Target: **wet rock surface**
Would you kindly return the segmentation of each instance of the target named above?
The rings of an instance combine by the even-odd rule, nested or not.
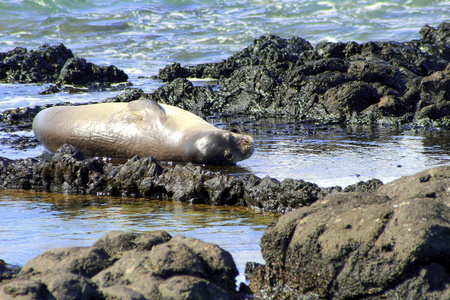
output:
[[[413,122],[424,125],[432,125],[436,123],[448,125],[449,106],[450,50],[448,42],[449,23],[442,23],[437,29],[426,25],[421,29],[422,39],[408,42],[370,42],[359,44],[355,42],[341,43],[321,42],[314,47],[307,41],[301,38],[284,39],[276,36],[264,36],[257,39],[248,47],[222,62],[183,67],[178,62],[159,71],[158,78],[169,83],[151,95],[154,100],[171,104],[179,103],[178,95],[187,100],[186,107],[198,111],[210,111],[236,115],[240,114],[258,117],[282,117],[307,122],[354,124],[386,124],[395,125]],[[192,87],[185,78],[191,77],[217,78],[220,88],[214,91],[206,87]],[[191,99],[202,99],[195,102]]]
[[[114,66],[98,66],[74,55],[71,50],[66,48],[63,44],[53,46],[44,45],[35,50],[29,51],[25,48],[18,47],[8,52],[0,53],[0,80],[5,82],[18,83],[54,83],[55,85],[49,87],[43,94],[47,94],[60,91],[66,85],[71,85],[73,88],[77,86],[89,86],[97,89],[102,87],[106,87],[113,83],[126,82],[129,78],[123,71]]]
[[[0,299],[9,299],[239,299],[243,297],[236,291],[235,277],[239,274],[231,254],[216,245],[204,242],[197,239],[180,236],[173,237],[164,231],[155,231],[141,234],[128,232],[113,231],[105,235],[95,242],[92,247],[73,247],[48,250],[26,263],[14,277],[0,281]]]
[[[281,182],[267,177],[261,179],[255,176],[236,177],[206,170],[193,164],[177,165],[172,168],[163,168],[152,158],[140,158],[136,156],[123,164],[115,165],[103,161],[97,158],[85,158],[82,152],[69,145],[63,145],[50,160],[43,158],[33,158],[21,160],[11,160],[4,158],[0,158],[0,188],[9,189],[19,188],[42,191],[133,197],[145,197],[194,203],[203,203],[217,205],[233,205],[250,206],[264,211],[285,212],[311,203],[323,197],[323,191],[315,184],[299,180],[287,179]]]
[[[25,48],[18,47],[8,52],[0,53],[1,62],[0,75],[0,79],[7,82],[28,83],[51,83],[57,80],[66,61],[74,57],[72,51],[61,44],[56,46],[43,45],[39,49],[29,51]]]
[[[268,297],[295,299],[302,297],[310,299],[446,299],[450,296],[450,215],[450,165],[422,172],[412,176],[408,176],[382,186],[372,193],[358,192],[332,194],[317,202],[284,215],[266,230],[261,241],[262,254],[267,264],[258,268],[252,279],[251,287],[257,297],[264,299]]]

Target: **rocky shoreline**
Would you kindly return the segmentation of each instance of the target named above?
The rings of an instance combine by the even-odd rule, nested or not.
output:
[[[450,66],[450,23],[442,23],[437,29],[425,25],[420,31],[423,39],[406,42],[369,42],[361,44],[354,42],[341,43],[321,42],[314,47],[307,41],[298,37],[286,39],[275,36],[264,36],[257,39],[250,46],[221,62],[184,67],[177,63],[160,70],[157,78],[169,83],[152,94],[152,99],[166,103],[184,106],[184,108],[207,112],[213,111],[232,115],[241,114],[256,118],[277,117],[299,121],[324,124],[364,124],[399,125],[408,123],[449,125],[450,101]],[[191,77],[217,79],[221,89],[216,92],[206,87],[194,87],[185,79]]]
[[[74,55],[71,50],[66,48],[63,44],[52,46],[45,44],[35,50],[28,51],[27,48],[17,47],[10,51],[4,53],[0,53],[0,81],[11,83],[49,83],[53,84],[40,94],[46,94],[58,92],[65,89],[74,90],[78,88],[85,90],[88,88],[99,90],[103,88],[112,88],[114,84],[123,83],[122,86],[116,88],[127,86],[128,75],[123,71],[114,66],[98,66]]]
[[[185,165],[177,164],[173,167],[162,167],[153,157],[141,158],[136,156],[122,164],[116,164],[97,158],[85,158],[82,152],[70,145],[64,145],[50,158],[35,158],[12,160],[0,157],[0,189],[19,189],[87,195],[137,197],[186,202],[194,204],[227,205],[244,206],[267,212],[285,213],[313,203],[329,194],[340,192],[369,192],[375,190],[384,183],[377,179],[361,181],[344,189],[339,186],[322,188],[315,184],[299,179],[286,179],[282,181],[268,177],[260,178],[254,175],[236,176],[227,175],[220,171],[216,172],[205,170],[200,166],[189,163]]]
[[[243,285],[236,287],[237,270],[231,255],[217,246],[194,239],[170,236],[166,231],[141,234],[121,232],[108,233],[92,246],[49,250],[30,261],[19,270],[0,262],[0,299],[241,299],[251,294],[257,299],[450,299],[450,166],[438,167],[385,184],[376,179],[347,187],[323,188],[303,180],[262,178],[253,175],[231,176],[190,164],[164,168],[152,158],[135,157],[122,164],[113,164],[97,158],[87,158],[71,145],[64,145],[51,158],[9,159],[0,157],[0,188],[131,197],[144,197],[216,205],[241,205],[285,214],[266,230],[261,242],[262,253],[266,263],[253,270],[250,287]],[[155,77],[167,83],[149,94],[137,89],[127,89],[124,93],[103,102],[125,102],[143,98],[174,105],[205,115],[242,116],[253,120],[276,118],[311,124],[401,125],[450,128],[450,23],[443,23],[437,28],[425,26],[421,29],[422,39],[408,42],[320,43],[314,47],[302,38],[261,37],[248,47],[222,62],[193,66],[169,65]],[[0,55],[0,81],[23,83],[53,83],[44,93],[51,93],[71,88],[80,89],[124,88],[130,85],[127,74],[113,66],[99,67],[74,56],[64,45],[45,46],[31,52],[21,47]],[[32,118],[47,105],[3,111],[0,115],[1,131],[31,130]],[[12,138],[17,147],[29,148],[37,145],[34,138]],[[191,77],[216,79],[216,85],[193,85]]]
[[[248,47],[221,62],[188,66],[175,63],[160,70],[158,75],[153,77],[167,83],[152,93],[146,93],[139,89],[125,87],[132,85],[123,71],[113,66],[97,66],[75,55],[62,44],[54,46],[44,45],[35,51],[19,48],[0,54],[0,80],[5,82],[28,83],[53,83],[44,93],[57,92],[66,89],[78,89],[110,87],[119,84],[116,88],[127,89],[124,93],[102,102],[127,102],[143,97],[159,102],[174,105],[203,115],[242,116],[253,119],[278,118],[289,121],[326,125],[332,124],[387,125],[397,126],[402,125],[449,128],[450,102],[450,23],[443,23],[436,28],[425,25],[420,29],[423,39],[406,42],[370,42],[359,44],[355,42],[321,42],[314,47],[307,41],[299,37],[284,39],[277,36],[263,36],[257,39]],[[30,128],[32,117],[47,106],[7,110],[0,114],[0,123]],[[189,78],[213,79],[214,84],[194,85]],[[71,105],[59,103],[55,105]]]
[[[450,166],[436,168],[405,177],[381,186],[374,193],[342,193],[331,195],[306,207],[300,208],[284,215],[274,224],[269,226],[262,237],[261,246],[266,265],[259,267],[252,279],[251,287],[260,299],[268,298],[295,299],[300,294],[309,299],[450,299]]]
[[[450,184],[450,165],[421,172],[380,186],[372,192],[343,192],[333,193],[309,205],[303,206],[285,214],[266,229],[261,241],[261,248],[266,264],[257,266],[249,275],[251,282],[249,287],[242,283],[237,288],[235,278],[238,273],[231,255],[216,245],[181,236],[171,237],[167,232],[157,231],[140,234],[124,232],[109,232],[90,247],[73,247],[48,250],[28,262],[20,269],[11,269],[6,264],[0,265],[0,298],[5,299],[242,299],[249,297],[261,299],[448,299],[450,295]],[[60,154],[64,159],[68,159],[68,154]],[[156,167],[149,168],[155,173]]]
[[[266,211],[279,212],[286,212],[299,207],[310,204],[321,198],[328,192],[334,191],[334,189],[322,189],[315,184],[301,180],[287,179],[281,182],[269,177],[262,178],[252,175],[240,177],[226,175],[221,172],[208,171],[192,164],[182,165],[178,164],[172,168],[162,168],[154,158],[140,158],[136,156],[122,165],[115,165],[111,163],[106,163],[97,158],[84,158],[83,153],[72,146],[66,145],[59,149],[51,159],[39,158],[19,160],[11,160],[0,157],[0,189],[30,189],[40,191],[68,193],[130,197],[144,197],[167,200],[216,205],[233,205],[248,206]]]

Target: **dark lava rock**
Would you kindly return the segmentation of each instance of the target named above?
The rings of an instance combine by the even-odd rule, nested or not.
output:
[[[450,299],[450,212],[449,202],[450,196],[450,166],[440,167],[403,178],[382,186],[374,193],[357,192],[332,194],[317,202],[284,215],[274,224],[269,226],[262,238],[261,243],[262,253],[267,265],[258,268],[251,280],[251,287],[257,298],[300,299]]]
[[[372,192],[376,190],[381,186],[384,184],[378,179],[370,179],[372,180],[365,181],[361,181],[355,184],[347,186],[343,191],[346,192]]]
[[[96,87],[108,86],[112,83],[126,82],[129,78],[123,71],[114,66],[98,66],[83,59],[74,56],[71,50],[66,48],[62,43],[56,46],[44,45],[35,50],[28,51],[27,49],[18,47],[8,52],[0,53],[0,80],[7,82],[30,83],[53,83],[57,84],[49,87],[43,94],[53,93],[61,90],[63,85],[86,86],[96,85]]]
[[[213,113],[220,111],[220,106],[212,104],[215,102],[220,103],[217,99],[217,95],[213,92],[211,88],[206,86],[194,86],[189,80],[182,78],[178,78],[173,81],[159,88],[147,97],[155,101],[167,104],[178,106],[184,109],[200,112],[203,111],[207,111]]]
[[[160,78],[169,82],[148,95],[139,89],[130,89],[113,98],[108,98],[103,102],[127,102],[141,98],[147,98],[159,102],[174,105],[200,114],[243,115],[254,119],[265,118],[280,118],[297,122],[328,124],[399,125],[412,122],[418,126],[450,126],[450,47],[448,43],[449,23],[443,23],[436,29],[425,25],[421,30],[424,39],[407,42],[368,42],[359,44],[355,42],[341,43],[321,42],[314,47],[300,37],[285,39],[275,36],[264,36],[257,39],[250,46],[221,62],[184,67],[176,63],[160,71]],[[57,85],[48,89],[58,91],[67,87],[90,85],[102,88],[103,83],[107,85],[128,80],[126,74],[112,66],[100,67],[74,56],[63,44],[56,46],[45,45],[37,50],[28,51],[20,47],[6,53],[0,53],[0,79],[13,82],[53,82]],[[0,116],[1,130],[11,131],[31,128],[32,119],[42,107],[23,108],[2,112]],[[196,86],[186,77],[213,77],[219,79],[220,88],[208,85]]]
[[[216,96],[211,87],[207,86],[195,86],[187,79],[178,78],[173,81],[159,88],[152,93],[146,96],[149,99],[162,103],[172,105],[191,111],[206,112],[217,111],[219,103]]]
[[[144,158],[134,157],[122,165],[115,165],[105,162],[98,158],[84,158],[84,154],[72,146],[63,145],[50,160],[39,158],[12,160],[5,158],[0,158],[0,188],[7,189],[31,189],[41,191],[132,197],[145,197],[195,203],[203,203],[217,205],[231,205],[250,206],[265,211],[284,212],[307,205],[323,197],[322,190],[315,184],[299,180],[287,179],[281,182],[268,177],[261,179],[255,176],[243,177],[236,177],[217,172],[208,171],[192,164],[182,165],[178,164],[174,167],[164,169],[151,157]]]
[[[6,110],[0,113],[0,121],[1,127],[0,127],[2,131],[16,131],[26,129],[31,129],[33,120],[36,115],[40,111],[45,108],[50,107],[50,105],[46,105],[44,106],[36,106],[32,108],[28,107]]]
[[[230,254],[216,245],[207,243],[197,239],[180,236],[172,237],[165,231],[155,231],[142,234],[114,231],[98,239],[92,247],[73,247],[48,250],[26,263],[15,278],[1,282],[0,287],[0,299],[150,299],[239,299],[240,295],[236,291],[235,277],[239,274]]]
[[[320,42],[314,47],[307,41],[299,37],[285,39],[275,36],[263,36],[257,39],[248,47],[221,62],[182,67],[178,62],[160,70],[158,78],[168,82],[149,95],[138,89],[106,100],[104,102],[131,101],[142,97],[205,114],[243,115],[254,118],[282,118],[296,121],[329,124],[362,124],[399,125],[412,122],[420,126],[450,126],[449,81],[450,66],[449,23],[444,22],[436,29],[425,25],[421,30],[423,39],[406,42],[368,42],[359,44],[355,42]],[[0,55],[0,79],[12,82],[52,82],[56,84],[43,93],[81,86],[92,86],[98,89],[128,80],[126,74],[114,66],[100,67],[75,56],[63,44],[56,46],[44,46],[34,51],[18,48]],[[220,87],[196,86],[189,81],[188,77],[217,78]]]
[[[420,33],[425,41],[430,44],[444,44],[449,45],[450,43],[450,23],[444,23],[446,22],[439,24],[438,28],[434,28],[430,26],[426,25],[421,28]]]
[[[21,267],[11,265],[5,262],[4,260],[0,259],[0,282],[4,281],[5,280],[11,279],[15,277],[18,272],[19,274],[20,268]]]
[[[177,78],[185,78],[189,77],[204,78],[214,78],[218,79],[227,78],[236,70],[245,67],[263,65],[269,65],[274,66],[274,70],[288,68],[288,62],[293,63],[298,59],[303,51],[313,49],[309,42],[299,37],[295,37],[290,39],[285,39],[272,35],[270,36],[263,36],[255,40],[253,44],[236,54],[227,59],[217,63],[202,64],[190,67],[183,67],[178,63],[174,63],[159,71],[158,78],[164,81],[172,81]]]
[[[397,125],[425,119],[429,119],[442,125],[450,125],[449,110],[448,66],[450,62],[449,23],[443,23],[436,29],[425,25],[421,30],[424,39],[407,42],[368,42],[360,44],[353,42],[321,42],[314,47],[300,37],[285,39],[275,36],[263,36],[255,40],[253,44],[227,59],[220,62],[183,67],[178,62],[159,71],[159,78],[172,83],[162,87],[151,96],[153,100],[174,104],[193,110],[213,113],[240,114],[256,117],[281,117],[307,122],[361,124],[380,124]],[[216,90],[198,90],[194,92],[192,85],[186,82],[187,77],[217,78],[221,87]],[[199,94],[202,100],[195,100],[194,94]]]
[[[18,47],[8,52],[0,53],[0,80],[8,82],[31,83],[51,83],[56,81],[66,61],[74,56],[71,50],[66,48],[63,44],[61,44],[54,46],[44,45],[35,50],[28,51],[27,49]]]
[[[98,66],[92,63],[88,62],[82,58],[75,57],[66,61],[59,75],[58,80],[60,83],[65,84],[84,85],[94,82],[105,82],[114,83],[127,81],[128,77],[123,71],[118,69],[114,66]]]
[[[450,113],[450,63],[445,70],[436,72],[423,78],[420,83],[419,89],[420,93],[420,99],[417,105],[416,116],[417,119],[427,118],[434,119],[439,119],[446,118]]]
[[[303,181],[303,180],[286,179],[281,182],[267,176],[261,179],[253,175],[250,175],[245,182],[245,193],[244,198],[248,205],[266,211],[271,211],[284,213],[297,208],[310,205],[312,202],[322,198],[322,190],[315,184]]]
[[[172,81],[177,78],[186,78],[190,76],[191,74],[188,70],[183,67],[178,63],[173,63],[165,68],[160,70],[157,78],[165,82],[169,82]]]
[[[105,103],[124,102],[128,102],[140,99],[140,98],[144,98],[148,95],[141,89],[137,88],[128,88],[122,93],[114,97],[104,99],[104,100],[100,102]]]

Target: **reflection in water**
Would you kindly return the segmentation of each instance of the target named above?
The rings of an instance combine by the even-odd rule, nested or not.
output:
[[[91,246],[96,240],[110,230],[119,230],[141,232],[156,230],[166,230],[172,235],[182,235],[198,238],[207,242],[215,243],[231,253],[239,269],[239,281],[244,281],[244,268],[247,261],[263,262],[260,251],[259,240],[268,224],[277,218],[276,214],[256,212],[247,208],[200,205],[190,205],[178,202],[158,201],[139,199],[126,199],[103,197],[66,195],[53,193],[42,193],[23,191],[2,191],[0,197],[0,214],[2,218],[2,225],[0,229],[0,258],[11,264],[23,265],[28,260],[38,255],[47,249],[74,246]]]
[[[256,150],[252,157],[239,163],[239,168],[228,168],[223,171],[230,174],[254,174],[260,177],[268,176],[281,180],[288,178],[301,179],[315,183],[323,187],[339,185],[344,187],[362,180],[377,178],[386,183],[406,175],[410,175],[435,166],[450,164],[450,131],[406,130],[393,127],[353,127],[349,126],[345,128],[339,126],[321,127],[310,127],[298,124],[282,123],[275,121],[270,124],[245,124],[247,131],[255,138]],[[220,126],[227,127],[224,121]]]

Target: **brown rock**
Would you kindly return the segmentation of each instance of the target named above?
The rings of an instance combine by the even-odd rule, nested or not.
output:
[[[450,190],[450,166],[424,172],[379,188],[376,193],[344,193],[330,195],[308,207],[300,208],[283,216],[266,230],[261,242],[262,253],[267,265],[259,269],[251,284],[258,297],[273,293],[285,298],[302,296],[330,299],[344,299],[355,298],[386,299],[387,295],[393,295],[402,299],[441,299],[450,292],[450,208],[442,203],[449,200],[448,194]],[[439,280],[429,274],[434,270],[438,270],[442,275]]]
[[[445,204],[450,207],[450,166],[442,166],[415,174],[411,176],[405,176],[399,179],[381,186],[377,192],[386,195],[392,199],[401,202],[414,198],[429,199],[435,199],[441,201]]]
[[[120,232],[112,232],[102,237],[91,247],[73,247],[48,250],[28,262],[14,279],[1,281],[0,288],[0,299],[28,299],[127,299],[131,300],[160,299],[235,299],[240,297],[236,290],[235,278],[238,273],[236,266],[230,254],[219,247],[193,238],[177,237],[172,238],[166,231],[156,231],[143,234]]]

